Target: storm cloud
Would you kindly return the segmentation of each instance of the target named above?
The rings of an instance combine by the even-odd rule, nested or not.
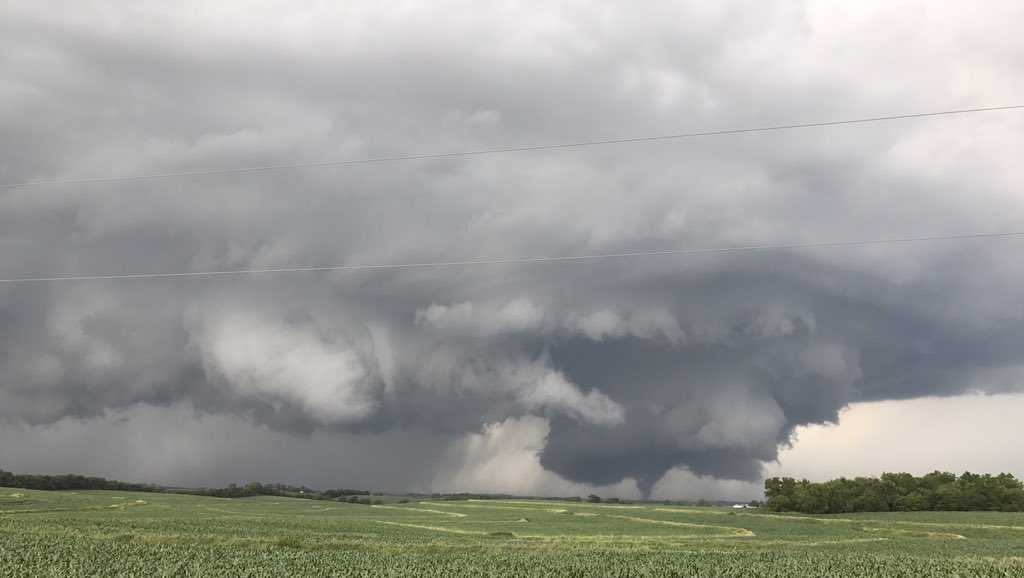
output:
[[[630,483],[646,494],[671,470],[714,479],[756,481],[800,425],[835,422],[850,403],[1022,390],[1024,319],[1020,240],[1001,239],[718,255],[394,270],[40,283],[0,283],[0,421],[30,430],[71,420],[102,420],[143,407],[155,428],[174,428],[160,409],[297,435],[289,451],[325,456],[332,440],[368,439],[378,460],[413,463],[361,481],[389,488],[429,486],[431,480],[509,490],[522,449],[508,449],[509,436],[530,439],[551,491]],[[642,8],[581,3],[499,4],[436,2],[379,8],[369,3],[298,9],[289,3],[190,3],[170,8],[115,2],[61,4],[14,2],[0,14],[0,179],[3,183],[453,151],[1008,104],[1024,92],[1024,42],[1015,29],[1024,11],[1016,2],[906,6],[793,3],[651,3]],[[226,175],[14,188],[0,190],[0,278],[475,260],[1022,230],[1024,169],[1018,163],[1024,114],[1010,112],[653,143]],[[451,476],[453,454],[501,474]],[[358,477],[362,456],[317,479]],[[514,466],[494,467],[487,454],[505,451]],[[262,456],[256,439],[244,455]]]

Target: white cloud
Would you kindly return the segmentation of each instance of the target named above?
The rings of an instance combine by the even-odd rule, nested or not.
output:
[[[841,413],[838,424],[802,426],[796,430],[792,447],[781,449],[777,463],[767,464],[765,476],[804,477],[818,481],[843,476],[878,475],[884,472],[909,472],[919,475],[938,469],[956,472],[971,471],[982,473],[1010,472],[1024,479],[1024,455],[1020,450],[1019,416],[1024,414],[1024,394],[973,395],[853,404]]]
[[[527,298],[521,297],[502,303],[476,303],[468,301],[445,305],[436,303],[416,311],[415,318],[417,324],[447,333],[481,336],[492,336],[508,333],[532,332],[569,337],[580,335],[595,341],[629,337],[664,341],[672,345],[683,345],[686,336],[677,319],[666,309],[638,308],[624,313],[611,309],[601,309],[585,313],[570,311],[557,317],[547,313],[546,309]]]
[[[855,353],[841,346],[816,340],[801,351],[800,360],[805,370],[815,375],[838,382],[853,383],[862,378],[862,372]]]
[[[679,447],[686,449],[711,450],[728,450],[761,453],[773,451],[778,437],[786,422],[782,409],[774,399],[748,386],[721,386],[698,398],[691,400],[672,409],[665,416],[667,427],[674,434]]]
[[[490,336],[506,333],[515,333],[540,329],[544,320],[544,311],[527,298],[519,298],[500,304],[475,304],[469,301],[447,305],[433,304],[425,308],[417,310],[415,317],[417,324],[452,333],[462,333],[481,336]]]
[[[665,309],[637,308],[623,313],[613,309],[603,309],[583,314],[569,313],[563,324],[563,330],[571,334],[580,334],[592,340],[597,341],[627,337],[667,342],[672,345],[683,345],[686,340],[686,335],[675,316]]]
[[[525,382],[517,388],[517,397],[526,407],[532,410],[542,409],[562,413],[584,422],[607,426],[621,424],[624,419],[624,408],[606,395],[596,390],[583,394],[577,386],[568,380],[564,374],[555,371],[545,370],[538,374],[532,370],[523,375],[518,375],[516,379]]]
[[[641,495],[633,480],[625,480],[615,485],[601,486],[573,483],[543,468],[537,456],[545,444],[549,429],[547,418],[532,417],[514,418],[489,424],[479,433],[469,433],[449,447],[445,460],[432,483],[433,491],[496,492],[524,495],[584,496],[594,493],[607,497],[636,498]]]
[[[257,319],[243,314],[223,315],[210,322],[200,341],[208,371],[222,376],[243,396],[292,401],[323,423],[351,423],[366,419],[375,410],[373,375],[358,353],[343,343],[333,343],[323,339],[310,327],[298,327]]]
[[[780,306],[773,306],[765,309],[756,314],[753,321],[747,329],[747,332],[758,337],[764,338],[783,337],[795,334],[801,331],[814,332],[816,328],[814,316],[806,312],[792,312]]]
[[[763,486],[761,482],[750,482],[735,480],[722,480],[709,476],[697,476],[684,467],[678,467],[670,470],[655,484],[651,491],[650,498],[656,500],[697,500],[701,499],[716,500],[747,501],[754,499],[763,499]]]

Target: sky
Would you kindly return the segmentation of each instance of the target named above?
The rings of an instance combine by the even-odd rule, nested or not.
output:
[[[1024,473],[1009,420],[1024,409],[1024,328],[1022,239],[1003,238],[745,253],[653,256],[597,261],[182,278],[0,283],[0,469],[80,473],[180,485],[217,485],[254,480],[394,490],[742,499],[758,496],[764,476],[826,477],[940,469]],[[1015,28],[1024,15],[1021,3],[650,2],[641,9],[613,3],[358,2],[297,7],[288,2],[61,3],[13,1],[0,8],[0,184],[438,153],[1024,104],[1024,40]],[[1024,231],[1024,172],[1018,160],[1024,116],[1020,110],[646,143],[176,178],[0,188],[0,279],[499,259]]]

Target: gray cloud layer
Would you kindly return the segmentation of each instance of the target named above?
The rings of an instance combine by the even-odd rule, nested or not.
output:
[[[411,271],[0,286],[0,420],[36,426],[141,406],[186,407],[302,435],[367,434],[397,461],[412,451],[430,456],[500,423],[549,425],[539,454],[542,467],[572,482],[611,485],[630,478],[645,492],[674,467],[717,478],[754,480],[800,424],[829,422],[850,402],[1020,389],[1024,339],[1019,241],[1003,240],[745,255]],[[0,19],[0,179],[4,182],[440,151],[1010,103],[1021,91],[1024,47],[1012,27],[1024,16],[1017,2],[990,6],[984,15],[953,4],[899,12],[817,3],[651,5],[644,10],[577,4],[490,8],[456,2],[380,10],[364,5],[303,11],[282,3],[197,5],[163,12],[131,4],[97,2],[67,10],[17,1]],[[0,277],[473,259],[1020,229],[1024,175],[1016,158],[1024,119],[1018,112],[655,144],[259,174],[5,190],[0,195]]]

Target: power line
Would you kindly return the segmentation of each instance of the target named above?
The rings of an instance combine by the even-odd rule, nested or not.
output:
[[[0,185],[0,189],[10,189],[37,186],[121,182],[174,178],[248,173],[335,166],[334,167],[365,164],[475,156],[520,152],[536,151],[670,140],[833,126],[868,123],[1018,109],[1024,108],[1024,104],[1014,105],[972,108],[816,122],[659,135],[546,144],[449,152],[375,157],[346,160],[335,160],[225,168],[216,168],[188,171],[100,177],[91,177],[25,181]]]
[[[150,279],[192,277],[236,276],[240,275],[334,271],[394,270],[405,269],[443,268],[509,264],[536,264],[587,261],[655,256],[717,254],[822,248],[831,248],[954,240],[1002,238],[1024,236],[1024,231],[953,234],[947,235],[803,243],[756,245],[709,248],[675,249],[581,255],[425,262],[394,264],[331,265],[278,268],[217,270],[206,271],[120,274],[6,278],[0,281],[7,284],[71,281]]]

